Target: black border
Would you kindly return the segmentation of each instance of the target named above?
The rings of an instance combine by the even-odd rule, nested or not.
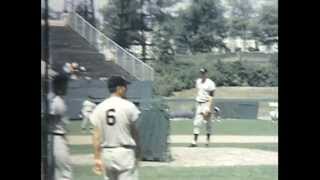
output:
[[[40,98],[39,94],[40,90],[40,51],[41,47],[40,24],[40,1],[7,1],[2,3],[1,18],[1,43],[2,47],[1,54],[1,67],[2,71],[0,76],[2,80],[1,87],[3,100],[2,101],[3,113],[1,130],[3,143],[1,148],[3,157],[3,172],[2,179],[36,179],[40,178],[40,168],[39,155],[41,154],[40,143],[40,117],[39,113],[40,109]]]
[[[18,179],[18,175],[25,179],[35,179],[40,178],[40,165],[39,161],[40,149],[40,95],[40,77],[41,24],[40,1],[7,1],[2,4],[1,18],[2,50],[2,69],[1,73],[2,85],[2,96],[6,98],[3,102],[3,113],[2,125],[3,155],[7,159],[3,161],[5,169],[4,173],[8,175],[8,179]],[[312,124],[319,119],[312,115],[319,111],[317,104],[313,105],[318,95],[318,75],[317,56],[311,56],[312,52],[318,53],[317,36],[317,11],[317,6],[312,6],[311,1],[297,2],[280,0],[279,5],[279,117],[279,179],[299,178],[308,179],[312,176],[317,165],[310,163],[316,160],[312,151],[316,151],[318,126]]]
[[[316,150],[317,134],[319,127],[315,123],[319,120],[313,114],[319,112],[317,103],[318,89],[317,85],[319,81],[318,76],[317,56],[311,55],[318,52],[317,28],[314,22],[318,22],[317,17],[318,10],[311,7],[318,8],[318,6],[311,3],[311,1],[290,2],[280,1],[279,4],[279,179],[312,179],[313,174],[318,172],[313,170],[318,166],[312,162],[316,162],[316,155],[318,152],[311,152]]]

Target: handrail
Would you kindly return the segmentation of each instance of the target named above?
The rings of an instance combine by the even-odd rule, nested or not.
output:
[[[149,80],[154,81],[154,71],[152,67],[145,63],[123,48],[96,28],[93,26],[77,13],[73,11],[69,13],[67,23],[72,29],[78,33],[85,39],[100,52],[104,54],[108,57],[108,55],[106,55],[106,51],[110,51],[110,49],[116,49],[116,54],[113,54],[113,56],[116,56],[115,63],[117,64],[139,80]]]

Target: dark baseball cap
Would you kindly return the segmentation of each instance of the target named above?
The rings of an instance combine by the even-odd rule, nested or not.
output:
[[[124,77],[118,76],[113,76],[109,78],[108,83],[108,88],[114,88],[118,86],[126,86],[131,83],[123,78]]]
[[[206,68],[201,68],[200,71],[201,73],[205,73],[208,72]]]

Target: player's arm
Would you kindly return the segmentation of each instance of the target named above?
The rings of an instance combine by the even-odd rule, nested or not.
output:
[[[101,145],[100,147],[101,139],[101,130],[98,125],[98,116],[96,111],[94,111],[90,118],[89,118],[91,123],[93,124],[94,128],[92,134],[92,138],[94,153],[94,158],[95,166],[96,170],[101,172],[103,170],[101,156]]]
[[[101,136],[100,130],[99,128],[95,126],[93,130],[92,140],[93,144],[94,152],[94,158],[95,160],[100,159],[101,159],[101,146],[100,148]]]

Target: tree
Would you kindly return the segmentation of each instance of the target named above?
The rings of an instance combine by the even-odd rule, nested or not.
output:
[[[81,1],[76,7],[76,12],[92,25],[95,26],[96,24],[95,25],[96,20],[95,22],[94,7],[93,0],[87,1],[89,0],[83,0],[85,1]]]
[[[169,15],[165,16],[166,15],[162,15],[162,22],[160,22],[156,28],[155,28],[153,36],[153,51],[157,58],[157,60],[165,64],[173,63],[174,59],[175,51],[173,48],[173,42],[174,26],[173,22],[174,22]]]
[[[175,51],[175,39],[177,32],[181,29],[177,28],[177,18],[173,17],[170,13],[164,10],[165,8],[170,7],[180,1],[168,0],[167,1],[161,0],[157,0],[149,10],[151,13],[154,21],[153,24],[152,45],[153,45],[152,49],[154,54],[156,57],[157,61],[162,63],[165,64],[172,64],[174,61]]]
[[[249,33],[252,25],[253,20],[255,16],[255,9],[254,9],[250,0],[228,0],[228,3],[231,9],[230,11],[229,24],[230,29],[229,30],[229,35],[232,37],[240,36],[244,41],[244,47],[246,47],[246,40],[250,37]]]
[[[261,25],[261,32],[265,38],[268,38],[278,36],[278,10],[276,6],[274,5],[266,5],[262,7],[261,16],[260,14],[259,22]]]
[[[141,53],[136,53],[137,56],[144,61],[148,60],[147,48],[153,45],[153,44],[149,42],[153,29],[154,24],[161,18],[163,12],[160,8],[171,5],[176,2],[172,0],[163,1],[165,0],[110,0],[105,10],[103,11],[105,23],[103,31],[107,34],[121,46],[125,48],[130,51],[132,46],[141,46]]]
[[[136,0],[110,0],[106,8],[102,10],[104,18],[104,27],[103,31],[112,39],[116,42],[122,47],[128,49],[133,42],[138,40],[139,36],[139,32],[135,31],[137,26],[141,24],[139,16],[137,9],[139,9],[140,3]]]
[[[177,41],[178,40],[180,44],[187,44],[192,53],[201,52],[210,52],[214,46],[219,48],[224,47],[223,38],[226,37],[226,22],[223,15],[224,10],[221,5],[219,0],[193,0],[191,6],[185,11],[181,13],[183,23],[183,27],[182,31],[178,35]]]
[[[254,26],[252,26],[252,30],[254,37],[255,37],[261,42],[268,45],[268,44],[273,42],[269,40],[271,39],[278,36],[278,12],[277,3],[267,3],[269,4],[264,4],[261,8],[258,13],[258,17],[255,20]]]

